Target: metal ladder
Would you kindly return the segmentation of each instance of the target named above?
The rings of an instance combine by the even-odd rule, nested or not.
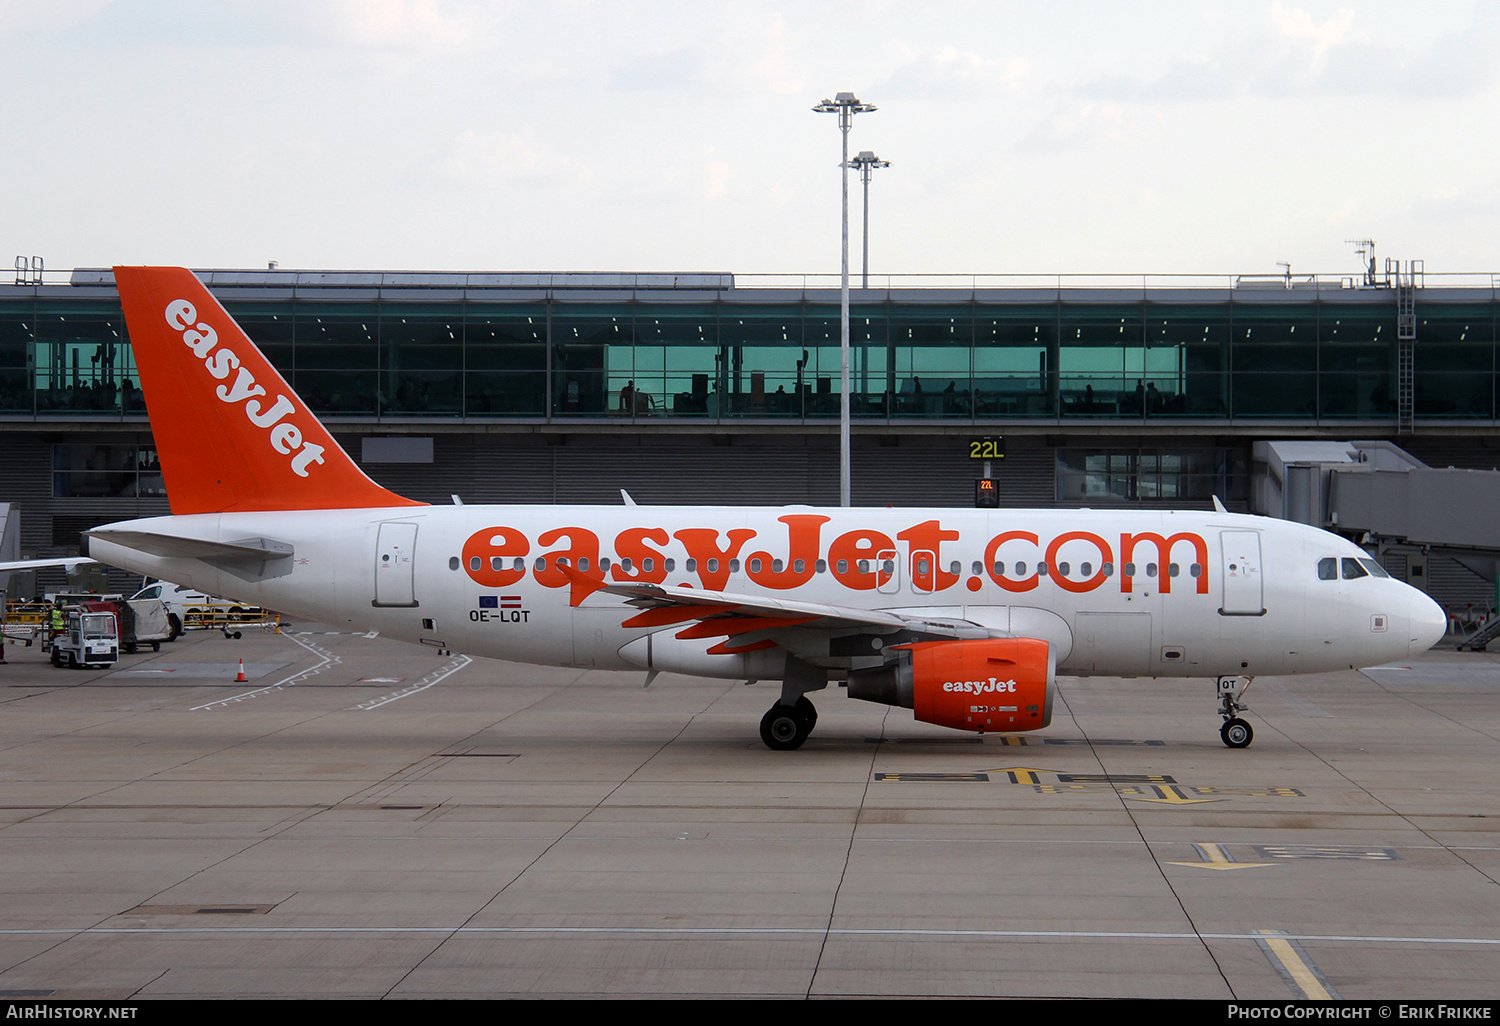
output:
[[[1422,261],[1407,261],[1405,274],[1401,272],[1400,261],[1388,261],[1387,275],[1394,269],[1397,295],[1398,380],[1397,395],[1398,434],[1411,434],[1414,430],[1414,352],[1417,329],[1415,310],[1415,293],[1422,270]]]

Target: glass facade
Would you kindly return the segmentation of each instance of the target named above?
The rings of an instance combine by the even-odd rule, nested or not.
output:
[[[329,301],[239,302],[230,288],[220,294],[226,306],[320,417],[371,419],[692,421],[725,424],[756,421],[824,423],[839,415],[839,306],[802,295],[749,289],[679,294],[669,290],[596,294],[564,291],[507,302],[503,290],[487,301]],[[1396,419],[1398,357],[1395,294],[1388,290],[1334,290],[1332,295],[1157,292],[1135,297],[1081,292],[1043,301],[998,293],[954,294],[935,293],[853,305],[851,312],[851,409],[859,422],[1093,422],[1278,420],[1379,422]],[[0,300],[0,417],[120,417],[145,413],[119,305],[48,290],[29,300]],[[1488,290],[1418,297],[1413,406],[1417,420],[1496,420],[1496,301]]]

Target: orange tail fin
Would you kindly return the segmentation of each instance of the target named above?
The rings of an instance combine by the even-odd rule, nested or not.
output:
[[[362,472],[204,286],[186,268],[116,267],[114,272],[173,514],[302,509],[326,509],[424,505],[381,488]]]

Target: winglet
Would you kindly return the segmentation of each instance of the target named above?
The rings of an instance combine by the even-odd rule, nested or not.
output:
[[[1217,495],[1212,496],[1215,511],[1221,513],[1227,513],[1229,512],[1224,506]]]
[[[173,514],[266,510],[329,509],[424,505],[382,488],[364,474],[199,280],[187,269],[162,267],[115,267],[114,273]]]

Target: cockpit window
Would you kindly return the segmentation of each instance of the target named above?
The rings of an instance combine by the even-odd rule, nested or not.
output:
[[[1361,559],[1346,557],[1342,559],[1343,578],[1346,580],[1351,580],[1369,576],[1369,572],[1361,564]]]
[[[1387,578],[1390,576],[1376,560],[1369,558],[1362,558],[1358,561],[1374,576],[1380,578]]]
[[[1325,581],[1338,579],[1338,562],[1336,557],[1326,557],[1321,559],[1318,564],[1318,578]]]

